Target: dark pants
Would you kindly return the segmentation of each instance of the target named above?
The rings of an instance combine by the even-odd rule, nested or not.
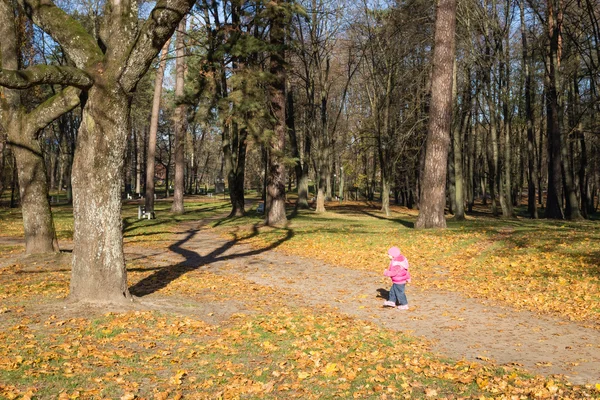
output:
[[[407,305],[408,303],[407,296],[406,298],[405,291],[405,284],[393,284],[390,290],[389,297],[389,301],[396,303],[398,303],[401,305]]]

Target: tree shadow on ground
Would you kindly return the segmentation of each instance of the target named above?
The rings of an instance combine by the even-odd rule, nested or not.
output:
[[[208,254],[203,256],[194,251],[185,248],[184,245],[192,240],[198,233],[200,229],[194,229],[188,230],[186,236],[180,240],[169,246],[169,250],[184,257],[185,260],[175,265],[160,268],[151,275],[143,279],[128,289],[133,296],[142,297],[158,291],[185,274],[200,268],[205,268],[213,263],[243,258],[260,254],[274,249],[294,237],[294,230],[285,227],[286,232],[286,236],[263,248],[253,250],[241,253],[231,254],[224,254],[237,244],[242,239],[236,236],[233,239],[228,241]],[[247,239],[258,235],[258,230],[259,224],[254,224],[252,234],[244,239]]]
[[[411,222],[407,220],[404,220],[400,218],[391,218],[376,214],[376,213],[365,210],[362,210],[362,214],[378,219],[383,220],[395,222],[400,224],[410,229],[414,228],[414,222]]]

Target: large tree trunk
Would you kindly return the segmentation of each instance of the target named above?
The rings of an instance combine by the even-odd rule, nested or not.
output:
[[[176,106],[174,118],[174,134],[175,138],[174,143],[175,168],[174,187],[174,194],[171,212],[181,215],[184,211],[184,201],[185,183],[184,179],[185,167],[185,158],[184,149],[186,130],[186,106],[183,102]],[[186,29],[186,19],[184,18],[180,23],[178,28],[176,40],[176,79],[175,94],[176,102],[180,102],[184,95],[184,82],[185,64],[184,37]]]
[[[160,109],[162,89],[163,80],[166,67],[167,55],[171,40],[167,40],[162,49],[159,66],[156,72],[154,87],[153,102],[151,114],[150,126],[146,156],[145,211],[153,215],[154,209],[155,187],[154,177],[155,173],[155,159],[157,138],[158,124]]]
[[[452,114],[452,74],[455,50],[456,0],[438,0],[435,28],[435,45],[433,59],[432,84],[432,94],[426,147],[425,164],[419,207],[419,215],[415,224],[415,228],[446,228],[446,222],[444,215],[446,199],[445,195],[448,149],[450,142],[450,133]]]
[[[52,215],[48,199],[48,189],[44,161],[40,144],[33,133],[27,131],[26,127],[10,124],[8,131],[10,140],[16,160],[18,175],[20,199],[22,212],[27,254],[34,254],[54,252],[59,250],[53,223]]]
[[[126,138],[127,138],[130,107],[129,96],[117,86],[108,84],[95,86],[90,90],[87,102],[83,110],[73,168],[73,190],[74,238],[73,263],[70,290],[70,299],[98,301],[108,300],[117,301],[129,298],[123,248],[121,205],[122,173]]]
[[[285,56],[283,47],[284,43],[284,17],[281,10],[277,10],[277,15],[273,16],[271,22],[270,43],[273,48],[270,58],[270,65],[269,69],[273,79],[269,87],[269,92],[271,107],[274,119],[273,137],[270,143],[266,193],[266,215],[265,224],[270,225],[281,225],[287,221],[285,210],[285,177],[284,152],[286,131],[285,108]],[[279,8],[284,0],[276,0],[275,2]]]

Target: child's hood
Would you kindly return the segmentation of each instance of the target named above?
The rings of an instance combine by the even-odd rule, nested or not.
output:
[[[404,255],[401,254],[396,257],[392,259],[394,260],[392,261],[403,262],[406,260],[406,259]]]

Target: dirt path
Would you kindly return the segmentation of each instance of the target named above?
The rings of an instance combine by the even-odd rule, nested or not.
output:
[[[475,360],[503,365],[516,365],[542,375],[565,374],[574,384],[594,384],[600,382],[600,331],[566,321],[465,298],[455,293],[419,290],[417,286],[410,286],[407,290],[411,309],[407,311],[383,308],[381,294],[386,295],[390,280],[379,275],[324,264],[319,261],[286,255],[271,249],[261,250],[229,241],[196,224],[188,224],[188,230],[179,235],[177,244],[170,247],[182,260],[183,264],[225,274],[236,273],[253,282],[275,287],[289,294],[288,302],[308,306],[323,304],[336,307],[342,312],[389,328],[429,339],[434,342],[433,350],[457,359]]]
[[[125,246],[128,263],[152,264],[157,268],[176,265],[181,274],[197,268],[224,275],[237,274],[258,284],[271,286],[289,294],[285,301],[301,306],[327,305],[338,308],[340,312],[373,322],[387,328],[426,338],[434,343],[433,350],[456,359],[476,360],[501,365],[521,366],[532,372],[545,375],[564,374],[575,384],[594,384],[600,382],[600,330],[592,329],[567,321],[494,305],[490,303],[464,298],[455,293],[420,290],[416,284],[406,288],[411,310],[403,311],[381,307],[389,286],[389,280],[377,274],[328,265],[316,260],[286,255],[274,249],[257,249],[221,238],[201,223],[183,223],[174,243],[164,250]],[[138,295],[146,302],[156,301],[152,295],[138,288]],[[231,298],[231,304],[241,303],[248,300]]]

